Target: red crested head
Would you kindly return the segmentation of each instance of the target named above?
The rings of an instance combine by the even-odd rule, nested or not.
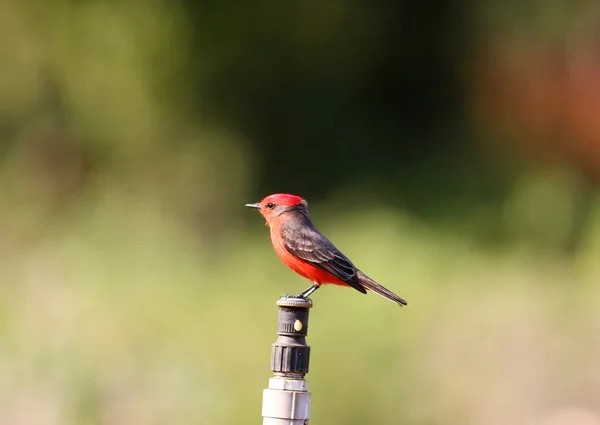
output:
[[[280,193],[282,194],[273,194],[266,197],[260,202],[261,206],[263,204],[265,205],[271,203],[282,206],[291,207],[299,204],[304,200],[302,197],[290,194]]]
[[[294,195],[281,193],[279,194],[273,194],[266,197],[258,203],[250,204],[246,204],[246,206],[258,209],[261,214],[265,217],[268,225],[269,225],[281,215],[291,210],[296,210],[299,208],[306,211],[307,202],[302,197]]]

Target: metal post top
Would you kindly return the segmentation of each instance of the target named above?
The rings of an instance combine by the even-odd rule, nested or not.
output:
[[[275,304],[280,307],[285,307],[306,308],[304,309],[312,308],[313,305],[310,299],[294,297],[295,296],[289,296],[283,295]]]

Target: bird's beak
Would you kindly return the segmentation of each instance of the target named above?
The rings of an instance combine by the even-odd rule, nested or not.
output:
[[[258,209],[261,209],[261,205],[258,203],[250,203],[245,205],[247,207]]]

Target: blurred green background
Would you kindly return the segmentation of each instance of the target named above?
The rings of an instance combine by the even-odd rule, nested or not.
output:
[[[547,0],[395,2],[388,5],[331,1],[290,2],[3,0],[0,7],[0,425],[259,424],[262,390],[268,384],[270,347],[276,336],[276,300],[281,293],[299,292],[309,283],[287,270],[273,253],[263,219],[242,205],[280,191],[307,197],[315,224],[367,273],[409,301],[402,310],[374,295],[329,286],[315,294],[308,342],[313,350],[308,386],[313,393],[311,424],[503,425],[507,424],[600,425],[600,263],[600,205],[597,188],[600,178],[600,9],[595,1]]]

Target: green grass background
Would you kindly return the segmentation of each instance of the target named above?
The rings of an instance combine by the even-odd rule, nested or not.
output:
[[[230,33],[205,20],[210,37],[201,40],[198,50],[189,50],[190,20],[180,2],[34,1],[7,0],[0,4],[0,410],[0,425],[73,425],[260,424],[262,389],[268,385],[270,348],[276,338],[277,300],[282,293],[300,292],[309,283],[287,270],[274,255],[262,217],[242,206],[255,200],[263,159],[241,129],[215,121],[209,101],[203,114],[192,106],[222,74],[222,65],[241,52],[219,38]],[[590,425],[600,423],[600,289],[600,206],[594,191],[576,250],[562,251],[575,225],[583,186],[577,177],[561,170],[530,168],[516,175],[503,198],[491,206],[477,204],[460,214],[448,214],[442,201],[432,213],[438,221],[424,220],[397,205],[407,194],[388,187],[377,193],[377,183],[348,181],[315,200],[308,198],[314,223],[366,273],[406,299],[410,305],[401,309],[375,295],[329,286],[314,293],[308,341],[312,348],[309,388],[312,392],[311,424],[497,425],[516,424]],[[341,8],[333,7],[317,32],[309,12],[294,41],[300,55],[311,57],[317,70],[323,56],[318,49]],[[479,236],[482,229],[509,235],[503,243],[487,243]],[[280,180],[259,184],[290,192]],[[329,170],[317,162],[312,172],[328,177]],[[202,83],[190,90],[191,72]],[[244,90],[240,81],[228,80],[232,89]],[[329,139],[330,144],[343,147],[344,138]],[[261,3],[267,21],[270,5]]]

